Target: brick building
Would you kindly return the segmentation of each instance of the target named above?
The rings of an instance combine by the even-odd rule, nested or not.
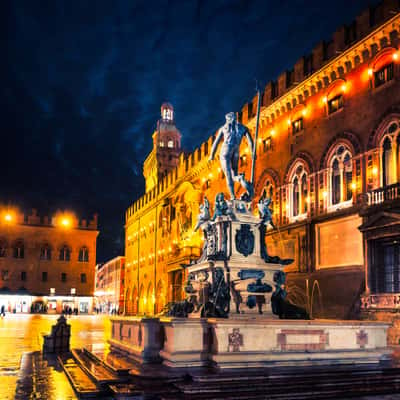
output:
[[[124,297],[125,292],[124,288],[125,272],[125,257],[121,256],[118,256],[105,263],[96,265],[95,280],[95,292],[96,302],[95,306],[97,311],[103,313],[123,313],[125,304]]]
[[[97,224],[97,215],[90,222],[83,219],[79,221],[73,213],[58,213],[52,218],[40,217],[35,209],[29,216],[15,210],[5,208],[1,211],[0,228],[0,305],[4,305],[7,311],[13,312],[60,312],[65,308],[77,309],[81,313],[91,312],[93,299],[96,252]]]
[[[315,316],[351,318],[360,316],[360,298],[366,313],[375,313],[385,306],[391,312],[397,308],[395,299],[400,298],[399,233],[393,228],[398,221],[393,204],[399,195],[400,93],[400,60],[399,43],[400,5],[398,0],[386,0],[377,6],[366,10],[351,24],[338,29],[331,40],[319,43],[309,55],[301,57],[291,70],[285,71],[274,81],[267,84],[262,94],[255,178],[255,203],[264,190],[272,197],[275,223],[280,229],[268,231],[266,239],[269,254],[293,258],[295,262],[286,269],[291,300],[304,306]],[[145,160],[146,193],[132,204],[126,212],[126,313],[157,313],[166,302],[181,299],[184,279],[184,267],[199,256],[202,246],[201,234],[193,231],[199,207],[205,193],[213,206],[215,194],[226,187],[218,161],[208,162],[209,153],[213,140],[212,136],[190,155],[180,150],[180,133],[175,126],[172,106],[167,105],[170,109],[168,116],[162,111],[161,118],[153,137],[152,165],[158,170],[148,168],[149,160]],[[238,113],[239,120],[249,127],[254,138],[257,96]],[[249,149],[244,140],[241,150],[240,169],[249,177],[251,164]],[[166,147],[164,138],[168,136],[171,147]],[[385,207],[392,211],[389,217]],[[383,217],[375,217],[380,211]]]

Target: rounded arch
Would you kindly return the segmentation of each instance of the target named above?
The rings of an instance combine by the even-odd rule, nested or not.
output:
[[[385,134],[385,132],[393,122],[400,121],[400,104],[392,107],[387,110],[373,130],[370,135],[368,140],[367,151],[378,147],[382,139]]]
[[[161,279],[160,279],[157,284],[155,295],[155,313],[157,314],[161,312],[166,302],[166,297],[163,283]]]
[[[293,108],[289,114],[289,120],[292,121],[303,116],[303,112],[305,111],[307,107],[305,103],[299,103]]]
[[[139,290],[138,307],[138,312],[139,314],[143,314],[145,311],[145,307],[144,309],[145,303],[144,299],[145,295],[144,291],[144,287],[143,283],[142,283]]]
[[[285,172],[285,183],[289,183],[290,178],[293,173],[298,166],[299,163],[303,163],[308,174],[313,173],[315,170],[315,164],[312,156],[307,152],[298,152],[291,160],[288,165]]]
[[[132,290],[132,292],[130,300],[132,308],[132,314],[134,315],[138,313],[138,291],[136,285]]]
[[[256,196],[260,196],[265,183],[269,178],[273,180],[275,187],[279,187],[281,185],[279,176],[277,172],[273,169],[272,168],[269,168],[265,169],[257,180],[257,181],[255,185],[255,190]]]
[[[326,90],[326,96],[328,100],[337,95],[343,93],[343,86],[347,83],[346,79],[339,77],[332,81],[328,86]]]
[[[128,286],[125,292],[125,315],[132,315],[132,311],[131,294],[131,290],[129,286]]]
[[[148,285],[147,289],[145,305],[146,309],[146,314],[148,314],[152,315],[154,312],[154,306],[155,298],[153,288],[153,284],[151,281]]]
[[[336,135],[330,140],[323,153],[320,162],[319,171],[328,167],[328,163],[332,156],[336,148],[341,144],[348,148],[352,154],[353,157],[361,152],[361,143],[359,139],[355,134],[348,132],[343,132]]]
[[[381,50],[370,60],[369,65],[369,66],[374,72],[378,70],[387,64],[391,62],[393,62],[393,54],[397,52],[397,49],[391,46],[388,46]]]

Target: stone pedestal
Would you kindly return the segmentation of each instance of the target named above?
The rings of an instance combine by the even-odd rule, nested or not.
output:
[[[154,363],[161,362],[159,352],[163,345],[163,340],[160,322],[158,318],[132,317],[116,317],[111,319],[112,330],[111,334],[110,345],[111,349],[115,349],[129,354],[129,356],[139,363]]]
[[[169,318],[161,320],[164,330],[164,344],[160,354],[163,360],[163,364],[172,367],[198,367],[207,365],[209,356],[208,351],[209,336],[207,319],[200,319]]]

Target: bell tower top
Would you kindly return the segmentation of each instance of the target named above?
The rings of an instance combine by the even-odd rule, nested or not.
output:
[[[161,117],[157,122],[157,127],[152,136],[153,140],[153,149],[145,161],[143,167],[143,172],[146,182],[146,192],[150,190],[157,185],[158,181],[170,171],[177,167],[181,151],[181,134],[175,125],[174,116],[174,108],[170,103],[164,102],[161,106]]]
[[[165,122],[173,122],[174,120],[174,111],[173,107],[170,103],[166,102],[162,104],[161,109],[161,119]]]

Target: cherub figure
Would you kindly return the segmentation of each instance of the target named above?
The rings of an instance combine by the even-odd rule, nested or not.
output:
[[[261,223],[266,225],[270,224],[274,230],[275,229],[276,229],[272,219],[272,211],[270,207],[272,200],[271,198],[266,196],[266,192],[265,189],[262,195],[259,200],[258,205],[259,214],[261,219]]]
[[[199,228],[202,225],[206,222],[210,220],[210,205],[208,200],[206,196],[204,196],[204,203],[200,205],[199,210],[200,208],[200,212],[197,218],[197,222],[195,227],[194,228],[195,233]]]

